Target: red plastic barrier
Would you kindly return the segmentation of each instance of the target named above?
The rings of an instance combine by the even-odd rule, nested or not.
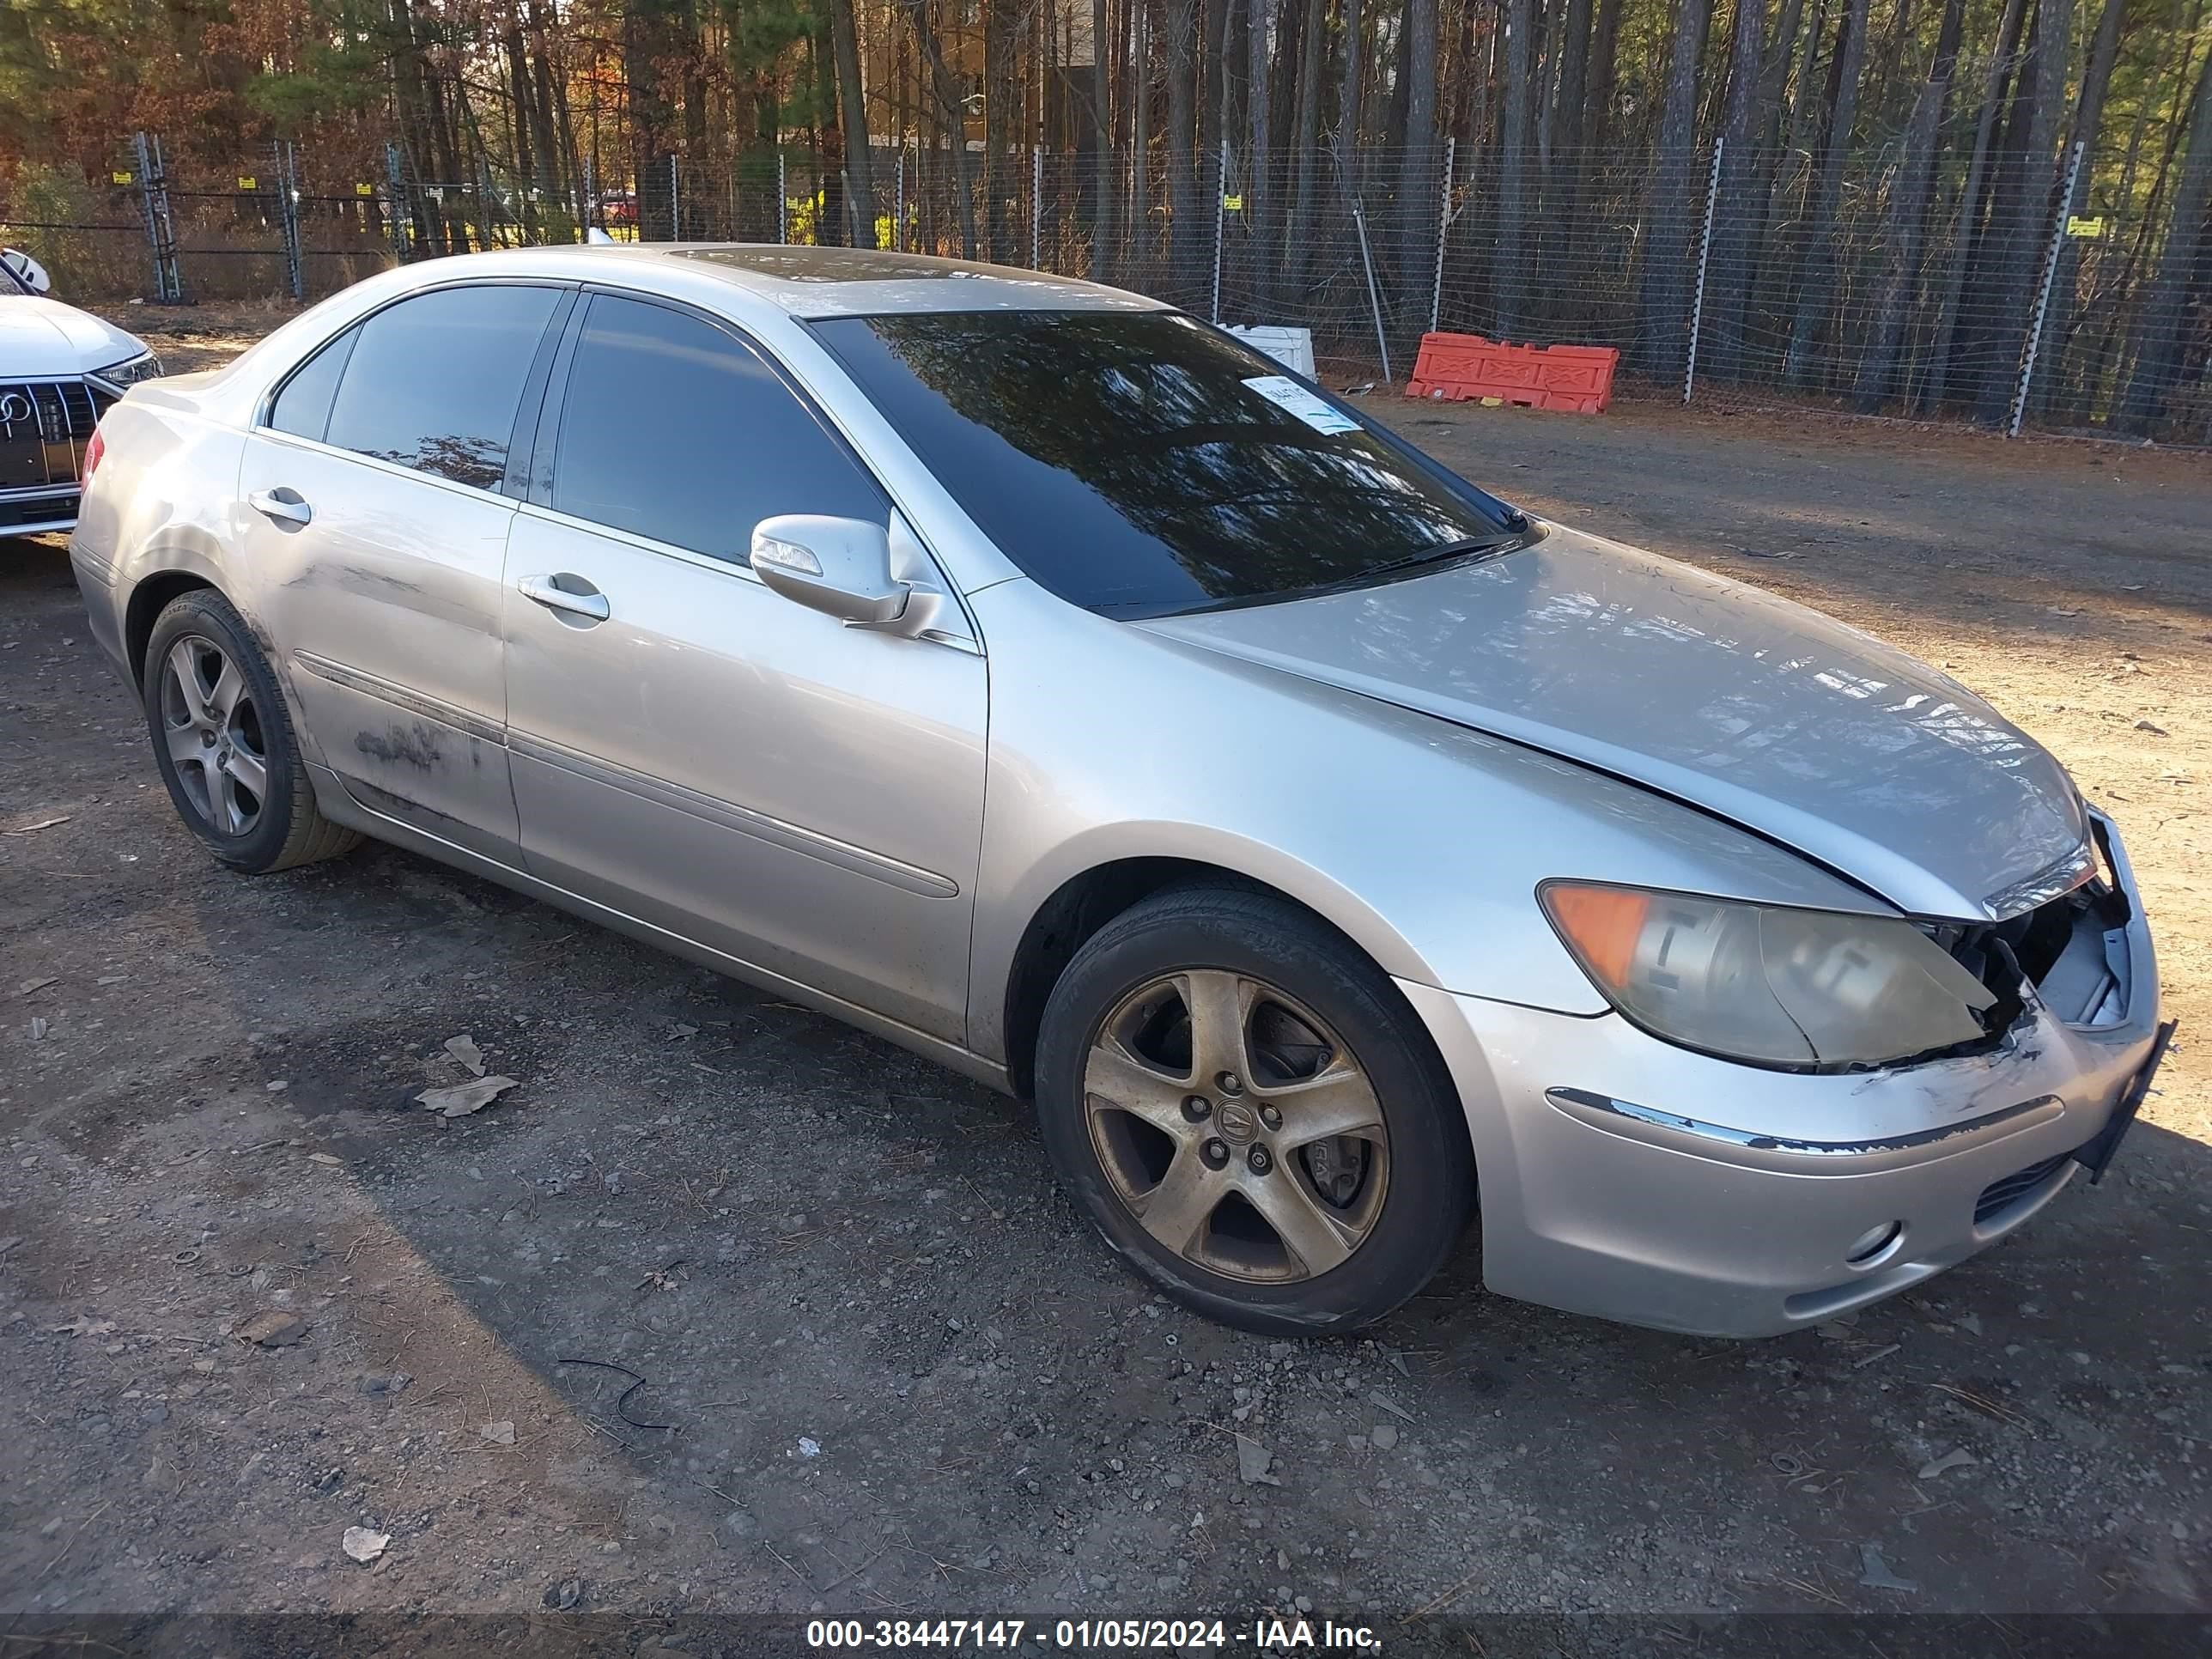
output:
[[[1431,331],[1423,336],[1407,396],[1444,402],[1478,399],[1578,413],[1601,413],[1607,407],[1619,350],[1612,348],[1563,345],[1542,348],[1493,342],[1480,336]]]

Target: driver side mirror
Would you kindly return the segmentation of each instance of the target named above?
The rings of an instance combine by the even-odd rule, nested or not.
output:
[[[912,585],[894,576],[889,534],[885,526],[859,520],[814,514],[785,514],[764,519],[754,529],[750,547],[750,566],[768,587],[786,598],[854,627],[879,628],[901,621],[913,592]]]

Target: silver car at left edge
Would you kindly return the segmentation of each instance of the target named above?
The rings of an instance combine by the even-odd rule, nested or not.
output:
[[[2110,1161],[2166,1047],[2151,939],[2119,834],[2044,750],[1957,684],[1856,631],[1757,590],[1525,514],[1427,459],[1356,407],[1159,301],[1037,273],[859,250],[680,246],[526,250],[423,263],[370,279],[290,321],[225,369],[143,384],[109,412],[71,553],[95,633],[143,701],[156,763],[183,820],[225,864],[258,872],[335,854],[368,835],[482,875],[879,1034],[1035,1104],[1060,1182],[1128,1264],[1187,1305],[1251,1329],[1305,1334],[1358,1328],[1413,1296],[1476,1225],[1486,1287],[1562,1309],[1674,1330],[1753,1337],[1831,1319],[1966,1260]]]
[[[0,538],[69,529],[75,521],[88,449],[101,413],[132,385],[162,373],[162,364],[143,341],[104,320],[52,297],[50,279],[41,264],[17,248],[0,247]]]

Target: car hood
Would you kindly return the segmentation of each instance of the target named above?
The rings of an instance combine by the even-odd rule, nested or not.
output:
[[[1145,622],[1139,627],[1383,700],[1565,757],[1717,813],[1845,874],[1910,914],[1971,920],[2013,915],[2071,884],[2089,859],[2083,805],[2066,774],[2045,750],[1954,681],[1850,627],[1764,592],[1620,544],[1550,526],[1540,541],[1505,556],[1358,591]],[[1472,837],[1511,830],[1471,823]]]
[[[137,338],[72,307],[43,296],[0,295],[0,379],[74,376],[130,358],[148,349]]]

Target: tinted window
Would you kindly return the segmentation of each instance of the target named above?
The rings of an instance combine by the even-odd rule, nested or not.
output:
[[[324,441],[335,392],[360,330],[351,329],[327,343],[294,374],[280,391],[271,408],[269,424],[276,429],[318,441]]]
[[[522,389],[559,291],[544,288],[496,285],[434,291],[401,302],[366,319],[340,382],[329,420],[328,443],[488,489],[501,483]]]
[[[1496,544],[1524,525],[1513,510],[1442,470],[1237,343],[1175,313],[966,312],[825,319],[814,325],[867,394],[969,514],[1025,573],[1066,599],[1111,615],[1141,616],[1358,583],[1407,562]]]
[[[754,525],[770,515],[801,512],[886,520],[889,504],[860,465],[755,350],[702,320],[662,306],[603,295],[594,297],[574,354],[561,428],[551,502],[560,511],[714,557],[745,562]]]

